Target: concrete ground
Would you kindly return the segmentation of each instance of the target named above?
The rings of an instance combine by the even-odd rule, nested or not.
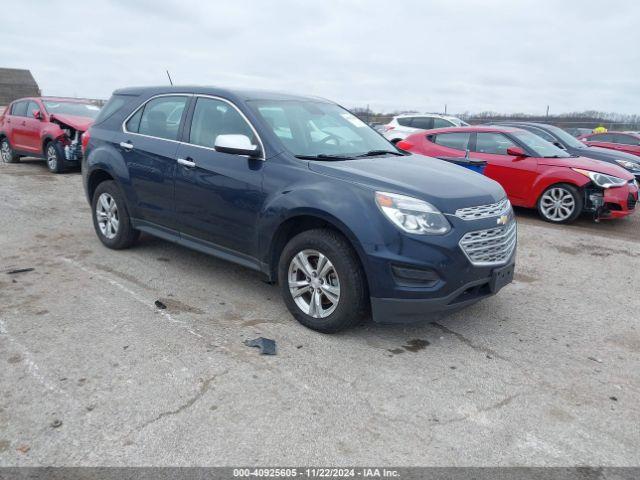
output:
[[[526,211],[519,211],[519,249],[516,281],[494,297],[454,315],[415,326],[366,325],[340,335],[321,335],[298,325],[286,311],[277,288],[263,283],[256,273],[148,236],[128,251],[109,251],[95,237],[78,172],[52,176],[41,162],[27,160],[15,165],[0,164],[0,465],[397,465],[638,465],[640,461],[640,294],[640,216],[599,225],[585,219],[572,226],[551,226]],[[261,335],[277,340],[278,356],[266,357],[241,342]],[[10,275],[7,270],[28,267],[34,271]],[[153,306],[158,298],[168,306],[164,311]]]

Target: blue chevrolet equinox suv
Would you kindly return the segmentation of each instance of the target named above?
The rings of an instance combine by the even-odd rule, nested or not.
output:
[[[513,279],[517,226],[504,190],[495,182],[461,166],[401,151],[347,110],[325,99],[257,91],[242,91],[203,87],[147,87],[116,90],[90,130],[82,168],[84,186],[91,208],[95,230],[102,243],[113,250],[131,247],[142,231],[261,272],[270,282],[279,283],[286,307],[301,324],[322,332],[337,332],[370,317],[384,323],[414,321],[427,318],[430,313],[456,310],[496,293]]]

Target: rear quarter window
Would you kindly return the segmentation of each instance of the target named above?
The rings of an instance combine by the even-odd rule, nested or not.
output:
[[[411,126],[413,118],[411,117],[403,117],[397,119],[398,124],[402,126],[409,127]]]
[[[470,133],[460,132],[454,133],[445,133],[432,136],[433,140],[432,141],[437,144],[446,147],[459,150],[465,150],[467,149],[470,137]]]
[[[110,117],[115,113],[121,109],[132,97],[123,95],[113,95],[101,110],[96,119],[94,123],[97,124],[101,123]]]

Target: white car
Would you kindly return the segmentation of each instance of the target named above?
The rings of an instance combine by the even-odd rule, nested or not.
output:
[[[468,124],[460,119],[455,117],[432,114],[402,114],[394,117],[391,122],[385,125],[383,135],[393,143],[395,143],[418,131],[439,128],[446,128],[453,127],[468,126]]]

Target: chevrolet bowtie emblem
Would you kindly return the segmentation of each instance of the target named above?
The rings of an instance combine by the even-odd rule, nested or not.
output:
[[[509,219],[509,216],[507,215],[501,215],[497,220],[497,224],[500,225],[506,225]]]

